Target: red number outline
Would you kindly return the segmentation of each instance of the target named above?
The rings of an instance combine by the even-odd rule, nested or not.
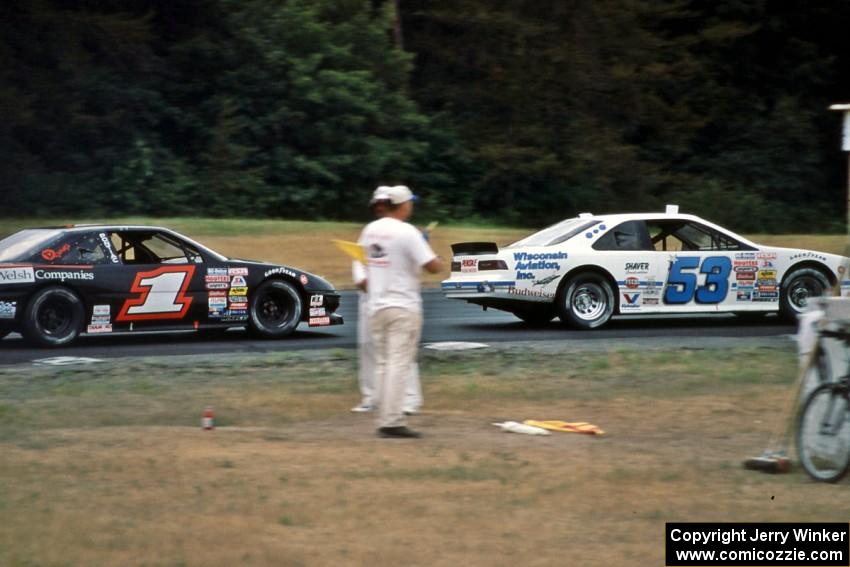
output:
[[[118,322],[144,320],[183,319],[193,300],[191,297],[185,297],[195,271],[195,266],[165,266],[149,271],[137,273],[130,292],[140,294],[139,297],[126,300],[115,320]],[[175,299],[175,304],[182,305],[181,311],[177,312],[149,313],[139,314],[128,314],[128,310],[134,306],[139,306],[146,303],[152,286],[148,285],[141,285],[141,280],[156,277],[164,273],[182,273],[186,276]]]

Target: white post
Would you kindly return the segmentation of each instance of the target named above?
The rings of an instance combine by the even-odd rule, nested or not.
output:
[[[842,150],[848,153],[848,170],[847,193],[847,227],[848,239],[850,239],[850,104],[833,104],[828,109],[843,112],[842,146]]]

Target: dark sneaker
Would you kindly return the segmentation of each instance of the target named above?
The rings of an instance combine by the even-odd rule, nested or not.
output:
[[[382,427],[377,430],[377,436],[384,438],[421,438],[422,434],[416,431],[410,429],[405,426],[399,426],[395,427]]]

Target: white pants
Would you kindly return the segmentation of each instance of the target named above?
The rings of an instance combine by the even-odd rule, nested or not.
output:
[[[359,292],[357,337],[359,366],[358,371],[359,386],[362,398],[361,405],[377,406],[380,395],[376,390],[375,369],[375,355],[367,304],[367,297],[365,293]],[[405,394],[403,407],[405,411],[411,410],[415,411],[421,407],[423,401],[417,361],[414,359],[409,375],[405,381]]]
[[[377,422],[378,427],[397,427],[405,424],[404,407],[407,384],[415,364],[421,330],[422,318],[421,313],[400,308],[386,308],[378,311],[371,317],[370,326],[374,343],[375,363],[375,385],[379,396]]]

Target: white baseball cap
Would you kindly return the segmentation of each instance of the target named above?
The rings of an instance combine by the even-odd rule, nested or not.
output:
[[[409,201],[416,201],[418,198],[407,186],[401,185],[393,186],[387,188],[386,194],[391,203],[397,205]]]
[[[370,201],[370,205],[372,205],[379,201],[384,200],[391,200],[388,192],[391,188],[388,186],[378,186],[374,191]]]

